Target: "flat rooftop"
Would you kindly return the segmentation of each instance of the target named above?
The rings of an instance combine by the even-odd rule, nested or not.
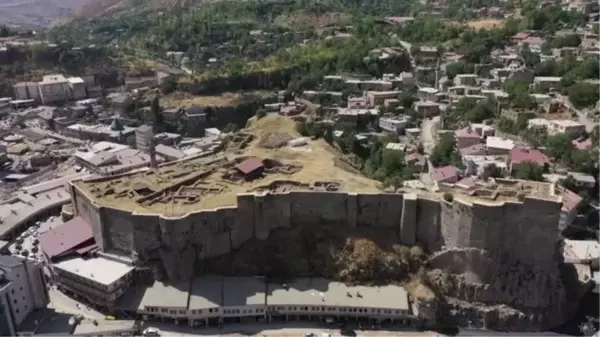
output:
[[[87,259],[75,258],[59,262],[53,265],[53,267],[68,272],[86,279],[92,280],[104,285],[110,285],[133,271],[134,267],[118,262],[106,259],[101,257]]]
[[[270,189],[282,190],[272,186],[281,181],[293,182],[291,189],[311,191],[318,185],[337,184],[336,191],[367,192],[381,192],[378,182],[336,167],[334,161],[336,154],[335,150],[322,140],[310,141],[306,151],[300,151],[284,146],[280,148],[264,148],[259,145],[265,139],[269,139],[275,131],[289,134],[292,139],[301,137],[295,130],[294,122],[284,117],[270,115],[259,120],[248,130],[255,138],[242,152],[232,141],[223,153],[205,156],[198,156],[162,165],[155,169],[144,169],[122,175],[89,180],[79,180],[72,183],[98,205],[134,212],[161,214],[169,216],[180,216],[203,209],[211,209],[219,207],[237,205],[237,194]],[[276,169],[270,170],[261,178],[250,181],[233,181],[226,176],[236,164],[249,157],[254,157],[275,163]]]
[[[343,283],[330,281],[322,278],[306,278],[302,279],[298,279],[293,282],[285,285],[269,284],[268,288],[267,305],[285,305],[290,304],[324,306],[339,306],[388,309],[409,310],[408,293],[400,286],[392,285],[376,287],[368,286],[351,286]]]
[[[137,289],[142,300],[135,303],[140,310],[149,307],[187,309],[191,310],[252,305],[287,305],[346,306],[402,310],[410,310],[408,294],[403,287],[395,285],[379,286],[352,286],[322,278],[299,278],[285,285],[268,283],[262,277],[225,277],[209,275],[196,278],[190,286],[190,282],[183,282],[171,285],[156,282],[151,286],[144,289]]]
[[[188,308],[188,301],[190,285],[189,282],[182,282],[171,284],[164,283],[157,281],[150,287],[146,288],[140,303],[138,309],[144,309],[144,307],[157,307],[180,308]]]

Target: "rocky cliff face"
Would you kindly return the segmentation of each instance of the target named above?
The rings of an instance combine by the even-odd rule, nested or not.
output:
[[[551,256],[546,263],[532,263],[528,261],[514,258],[507,254],[498,258],[483,249],[458,249],[454,248],[436,253],[430,258],[430,263],[433,268],[428,274],[430,280],[444,298],[443,309],[454,325],[499,330],[522,331],[536,331],[549,329],[558,325],[568,319],[575,309],[582,292],[573,270],[561,268],[558,256]]]

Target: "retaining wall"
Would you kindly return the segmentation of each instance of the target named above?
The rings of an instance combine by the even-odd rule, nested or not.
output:
[[[163,215],[135,213],[97,205],[89,200],[80,190],[72,185],[72,195],[76,213],[91,223],[96,241],[102,250],[113,250],[130,255],[134,250],[144,261],[154,261],[162,267],[169,279],[188,279],[191,275],[195,261],[220,256],[238,248],[252,238],[266,240],[273,229],[322,224],[338,225],[340,229],[363,227],[395,229],[397,242],[409,245],[419,244],[431,252],[455,247],[462,248],[470,247],[487,250],[493,255],[509,254],[517,259],[536,260],[547,260],[552,253],[558,236],[558,221],[561,203],[526,198],[523,203],[506,203],[498,205],[471,205],[455,201],[451,203],[421,198],[414,194],[372,194],[329,192],[292,192],[281,194],[240,194],[237,198],[237,205],[203,210],[178,217],[167,217]]]

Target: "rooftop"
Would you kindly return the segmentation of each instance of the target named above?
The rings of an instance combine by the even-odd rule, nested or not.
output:
[[[486,146],[489,148],[494,148],[499,149],[510,150],[514,148],[515,146],[514,141],[506,138],[491,136],[490,136],[486,138]]]
[[[39,237],[40,247],[49,259],[62,254],[88,241],[93,241],[93,234],[90,225],[80,217],[76,217],[59,226],[43,233]]]
[[[527,162],[531,162],[540,165],[550,164],[550,159],[544,154],[540,151],[536,149],[533,149],[516,147],[510,151],[510,160],[512,164],[517,164]]]
[[[139,304],[139,309],[143,309],[145,307],[158,307],[181,308],[188,308],[188,298],[190,286],[190,282],[183,282],[172,284],[163,283],[158,281],[155,281],[152,286],[145,289],[142,300]]]
[[[89,279],[104,285],[110,285],[133,271],[134,267],[118,262],[100,257],[84,259],[78,257],[68,260],[62,261],[53,265],[55,269],[66,271],[86,279]]]
[[[285,305],[289,304],[310,305],[350,306],[355,307],[409,310],[408,296],[403,287],[392,285],[378,287],[356,286],[350,286],[343,283],[330,281],[326,279],[318,278],[302,278],[286,285],[268,284],[267,299],[267,305]]]
[[[229,143],[230,148],[223,153],[211,155],[204,154],[161,165],[155,169],[146,168],[121,175],[96,179],[76,181],[72,183],[96,203],[102,206],[131,211],[179,216],[202,209],[236,205],[238,194],[251,192],[282,180],[297,182],[296,189],[311,190],[313,182],[344,182],[339,185],[340,190],[356,192],[379,192],[378,183],[361,176],[339,169],[334,164],[335,151],[323,140],[309,141],[307,148],[311,151],[299,151],[286,147],[267,149],[260,146],[261,141],[270,137],[274,130],[288,134],[293,138],[300,138],[292,121],[280,116],[270,115],[260,119],[252,129],[255,140],[248,144],[243,153],[235,146],[235,140]],[[265,162],[265,177],[251,181],[233,181],[226,176],[235,165],[251,157],[262,158]],[[235,135],[242,141],[247,136]]]

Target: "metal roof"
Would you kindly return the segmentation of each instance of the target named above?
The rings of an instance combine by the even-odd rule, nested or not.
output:
[[[84,243],[93,239],[92,231],[89,224],[82,217],[75,217],[62,225],[43,233],[39,236],[39,240],[42,251],[50,258],[60,255]]]

